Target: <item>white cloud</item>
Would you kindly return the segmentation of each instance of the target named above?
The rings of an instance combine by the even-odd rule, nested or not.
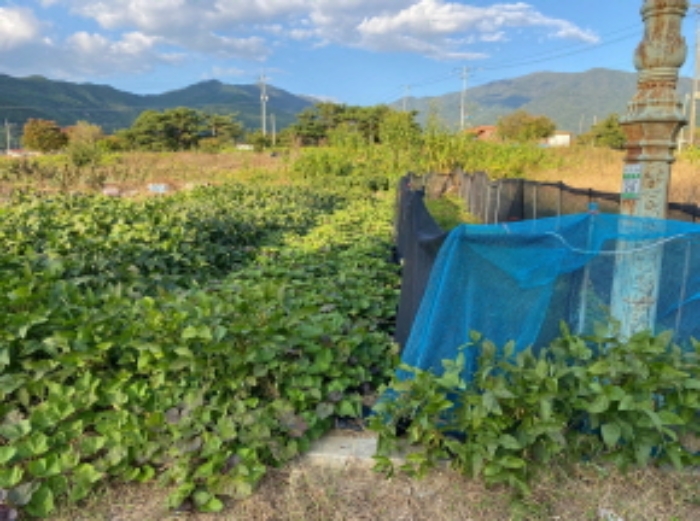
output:
[[[247,72],[241,69],[234,67],[220,67],[216,66],[212,68],[211,73],[209,77],[213,78],[234,77],[239,77],[248,76]]]
[[[106,30],[134,30],[163,38],[173,45],[199,52],[210,52],[218,47],[219,52],[243,58],[265,59],[267,45],[251,38],[304,39],[381,51],[424,52],[431,56],[463,54],[466,50],[450,48],[443,39],[457,36],[466,32],[473,33],[478,41],[487,42],[504,40],[504,31],[516,28],[531,28],[543,30],[553,38],[576,39],[587,42],[597,42],[596,35],[566,20],[548,17],[525,2],[498,3],[488,7],[470,5],[447,0],[126,0],[44,0],[68,6],[74,13],[93,20]]]
[[[228,60],[265,61],[278,47],[306,42],[310,46],[333,45],[363,49],[375,52],[407,52],[438,59],[470,60],[484,57],[489,45],[515,38],[516,31],[530,29],[552,39],[571,39],[592,43],[598,41],[595,34],[569,21],[548,16],[527,3],[517,1],[478,6],[463,3],[459,0],[22,0],[36,9],[11,7],[0,8],[0,62],[7,66],[29,57],[35,70],[42,64],[49,70],[61,69],[63,76],[86,74],[104,76],[114,73],[150,70],[162,63],[178,63],[204,56]],[[43,15],[55,17],[59,13],[63,18],[52,25],[38,19]],[[2,52],[12,49],[12,56]]]
[[[172,62],[174,56],[158,53],[156,49],[159,39],[137,32],[125,33],[120,40],[112,40],[100,34],[83,32],[78,32],[68,37],[60,53],[71,57],[71,65],[69,70],[78,75],[97,76],[104,76],[109,73],[122,72],[144,72],[153,68],[154,64],[161,62]]]
[[[580,28],[568,21],[545,16],[526,3],[498,4],[488,7],[474,6],[439,0],[421,0],[396,13],[388,13],[363,19],[357,29],[365,45],[376,50],[385,50],[386,42],[391,42],[390,35],[401,35],[405,42],[422,41],[425,49],[432,49],[431,54],[435,57],[451,54],[457,56],[461,54],[447,40],[454,35],[467,33],[484,42],[505,41],[507,29],[526,28],[542,28],[548,31],[550,37],[576,39],[593,44],[599,40],[594,33]],[[409,45],[405,50],[410,51],[415,49],[415,45]]]
[[[40,24],[31,11],[27,9],[19,8],[6,8],[0,7],[0,51],[6,51],[34,41],[40,33]]]

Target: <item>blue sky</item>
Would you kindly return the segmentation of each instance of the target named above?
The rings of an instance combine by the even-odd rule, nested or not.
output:
[[[569,72],[584,71],[597,66],[633,72],[632,55],[642,36],[643,25],[639,13],[643,0],[541,0],[526,2],[471,0],[0,0],[0,73],[19,77],[38,74],[54,79],[105,84],[134,93],[161,93],[212,78],[235,84],[254,84],[263,73],[271,84],[297,94],[311,95],[343,103],[365,105],[396,101],[406,95],[421,97],[459,91],[462,86],[461,72],[467,67],[470,87],[543,70]],[[694,18],[689,16],[683,26],[690,46],[694,45]],[[681,73],[692,75],[692,64],[688,61]]]

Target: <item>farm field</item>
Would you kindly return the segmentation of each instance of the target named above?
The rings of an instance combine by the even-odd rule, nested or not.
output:
[[[602,148],[580,147],[574,147],[569,149],[551,150],[554,156],[559,158],[559,162],[555,166],[536,169],[528,173],[527,177],[537,181],[557,182],[561,181],[571,186],[579,188],[591,188],[611,192],[619,192],[620,189],[624,152]],[[686,203],[700,203],[700,162],[696,152],[685,152],[680,154],[677,161],[673,166],[672,176],[669,197],[669,202]]]
[[[390,332],[397,300],[398,270],[390,261],[395,180],[407,167],[399,163],[386,170],[381,158],[366,154],[354,177],[339,169],[329,182],[320,158],[183,154],[124,156],[112,181],[136,191],[128,198],[62,194],[48,178],[42,196],[14,195],[0,210],[0,272],[2,309],[8,310],[0,320],[1,398],[0,489],[25,484],[26,512],[56,520],[217,519],[285,520],[368,519],[603,519],[606,511],[626,519],[695,519],[700,517],[700,486],[690,473],[648,469],[624,474],[600,464],[555,465],[542,471],[530,497],[516,501],[505,487],[490,488],[451,472],[435,471],[422,481],[401,475],[388,479],[365,469],[324,470],[303,465],[297,457],[332,425],[334,417],[358,416],[379,385],[386,382],[397,362]],[[579,169],[580,157],[574,151],[552,159],[553,168],[532,167],[527,176],[614,191],[619,183],[612,175],[622,159],[602,151]],[[691,160],[683,160],[674,179],[674,202],[693,188]],[[172,195],[145,197],[147,182],[169,182],[176,189]],[[167,508],[185,503],[177,515]]]

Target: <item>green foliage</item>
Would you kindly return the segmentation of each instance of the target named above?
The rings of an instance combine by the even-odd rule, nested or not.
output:
[[[342,127],[347,131],[351,129],[359,134],[365,144],[373,144],[380,141],[381,127],[385,119],[397,112],[384,105],[379,105],[370,107],[350,106],[326,102],[322,102],[306,109],[297,115],[297,122],[289,128],[289,132],[293,134],[304,145],[318,145],[326,142],[334,131]],[[411,121],[415,117],[415,113],[411,113]]]
[[[182,107],[162,111],[146,110],[140,114],[130,129],[119,134],[129,142],[132,149],[155,151],[170,151],[189,150],[197,147],[201,137],[210,132],[216,132],[217,124],[224,134],[238,135],[240,128],[232,119],[225,125],[221,121],[196,110]]]
[[[449,230],[459,225],[467,223],[475,223],[477,219],[466,211],[464,202],[459,196],[452,194],[447,194],[438,198],[426,198],[425,201],[426,206],[438,225],[444,230]]]
[[[399,170],[401,166],[414,159],[414,155],[421,138],[420,127],[415,123],[414,119],[416,114],[413,112],[389,112],[382,120],[379,127],[379,138],[384,147],[387,148],[392,156],[392,171]]]
[[[258,152],[262,152],[266,148],[270,147],[272,143],[270,136],[263,134],[264,133],[260,130],[247,133],[246,139],[247,143],[252,144],[255,151]]]
[[[475,336],[475,342],[463,348],[478,352],[478,367],[471,382],[464,379],[465,355],[461,350],[455,360],[443,361],[444,371],[441,376],[404,366],[413,378],[392,382],[393,397],[378,404],[371,427],[379,433],[378,467],[389,472],[393,469],[389,456],[400,441],[400,425],[407,424],[406,436],[413,449],[403,470],[419,474],[444,459],[449,459],[454,467],[467,474],[482,477],[489,484],[507,484],[522,492],[528,491],[528,482],[540,467],[555,458],[611,461],[622,469],[652,463],[680,467],[697,464],[698,456],[683,446],[683,437],[700,433],[697,411],[700,404],[700,343],[688,352],[670,344],[671,334],[652,335],[642,332],[624,343],[611,334],[588,338],[574,336],[563,326],[561,338],[539,353],[529,349],[516,354],[512,344],[500,348]]]
[[[524,110],[518,110],[508,115],[501,117],[497,122],[497,129],[499,137],[507,141],[513,141],[521,143],[534,142],[548,137],[552,135],[556,129],[556,124],[549,118],[545,116],[538,116],[530,114]]]
[[[29,119],[23,128],[22,144],[27,149],[45,153],[61,150],[68,142],[67,136],[55,122],[41,119]]]
[[[217,140],[223,144],[229,144],[233,142],[237,139],[243,136],[243,125],[236,119],[236,115],[230,114],[225,115],[221,114],[204,114],[204,124],[210,137]]]
[[[156,478],[177,486],[170,503],[174,507],[189,499],[204,512],[220,511],[225,497],[239,498],[249,494],[269,466],[279,465],[298,455],[331,426],[335,415],[358,415],[363,389],[375,389],[388,375],[395,360],[389,332],[396,304],[397,269],[387,261],[391,235],[391,197],[381,200],[359,191],[351,198],[321,187],[264,188],[233,185],[138,201],[93,197],[54,197],[50,202],[24,196],[3,210],[0,238],[5,246],[0,254],[0,489],[9,490],[10,504],[34,516],[50,516],[57,502],[80,501],[103,480],[146,481]]]
[[[98,126],[90,124],[84,121],[80,121],[74,126],[67,129],[68,138],[68,144],[66,152],[72,165],[76,167],[83,167],[89,165],[96,166],[100,161],[103,151],[100,142],[103,137],[102,129]]]
[[[606,147],[618,150],[624,148],[626,141],[626,137],[621,126],[618,114],[611,114],[605,119],[592,126],[588,133],[579,136],[578,143],[582,145],[590,145],[602,147]]]
[[[687,161],[693,165],[697,165],[700,161],[700,147],[692,146],[694,147],[688,147],[683,149],[679,154],[679,159],[682,160]]]

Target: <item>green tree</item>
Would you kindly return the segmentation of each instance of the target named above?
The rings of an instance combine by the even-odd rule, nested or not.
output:
[[[147,110],[141,113],[126,134],[128,140],[134,148],[146,150],[161,151],[171,151],[188,150],[196,147],[206,128],[206,117],[199,111],[184,107],[180,107],[160,112],[153,110]]]
[[[243,125],[236,119],[236,114],[221,115],[223,114],[206,114],[204,117],[204,123],[207,128],[208,136],[219,140],[223,142],[227,141],[231,142],[242,137],[244,133]]]
[[[601,147],[606,147],[614,149],[622,149],[625,145],[626,141],[626,137],[622,128],[618,114],[610,114],[608,117],[592,126],[588,132],[580,136],[578,140],[579,144],[589,145]]]
[[[507,141],[526,142],[531,142],[550,137],[556,129],[556,124],[547,116],[531,114],[524,110],[518,110],[510,114],[502,117],[497,121],[497,127],[498,135],[503,139]]]
[[[101,126],[91,124],[85,121],[79,121],[75,126],[69,127],[66,131],[68,138],[68,143],[66,151],[72,164],[77,167],[82,167],[90,164],[95,165],[99,163],[103,152],[101,141],[104,136]]]
[[[22,145],[27,149],[44,153],[52,152],[60,150],[65,147],[68,141],[68,136],[62,130],[55,121],[40,119],[29,119],[23,128]]]
[[[329,131],[337,126],[340,120],[339,115],[345,110],[345,106],[326,102],[323,102],[307,108],[297,115],[297,121],[291,127],[293,132],[302,145],[317,145],[327,139]]]
[[[415,122],[416,111],[405,112],[391,111],[386,114],[382,120],[379,127],[379,137],[382,144],[391,150],[393,157],[393,165],[394,169],[410,168],[409,162],[412,154],[416,149],[421,140],[421,131],[420,126]]]
[[[271,146],[271,139],[269,135],[264,135],[260,129],[255,131],[251,132],[246,135],[246,143],[253,145],[255,152],[262,152],[266,148]]]

